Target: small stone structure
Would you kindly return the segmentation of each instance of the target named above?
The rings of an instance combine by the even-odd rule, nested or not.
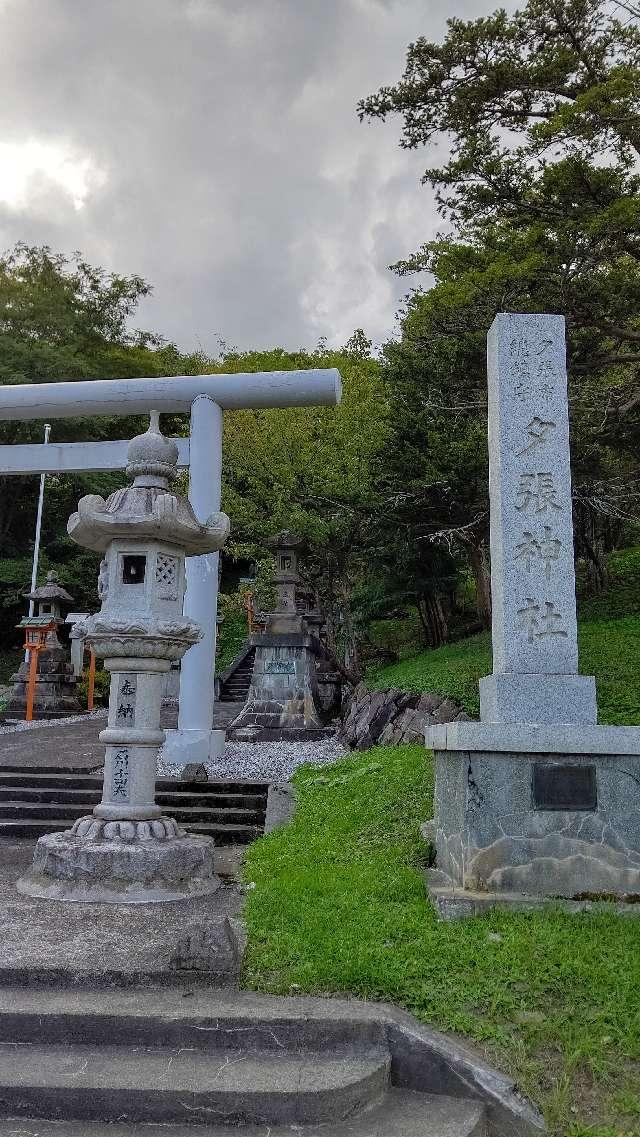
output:
[[[185,554],[200,555],[222,547],[230,526],[225,514],[216,514],[200,525],[187,499],[170,492],[169,483],[175,477],[178,452],[174,442],[160,435],[157,414],[152,414],[149,430],[129,443],[127,472],[135,478],[132,486],[113,492],[106,502],[95,494],[84,497],[67,525],[73,541],[104,554],[99,577],[100,612],[86,621],[86,639],[111,673],[108,725],[99,736],[106,747],[102,801],[89,816],[79,819],[68,832],[46,835],[37,842],[32,871],[18,883],[27,894],[54,899],[135,903],[177,899],[212,891],[219,885],[213,873],[213,840],[202,836],[188,836],[155,802],[157,755],[165,734],[160,728],[160,708],[167,671],[201,637],[200,627],[182,613],[185,584]]]
[[[315,605],[315,599],[312,591],[303,584],[298,569],[298,553],[303,539],[285,530],[270,541],[269,545],[273,551],[275,566],[273,578],[276,592],[276,609],[265,616],[265,631],[273,635],[280,634],[303,633],[318,634],[324,623],[324,618]]]
[[[285,530],[271,541],[276,563],[274,578],[277,598],[275,611],[264,615],[265,633],[251,636],[248,646],[255,649],[252,678],[245,706],[229,728],[231,734],[254,732],[256,738],[320,737],[338,708],[339,678],[334,672],[318,634],[324,623],[323,617],[314,606],[312,593],[304,585],[298,572],[297,557],[301,539]]]
[[[640,728],[598,726],[594,678],[578,674],[567,390],[563,317],[500,314],[488,334],[489,428],[494,674],[480,681],[481,723],[461,722],[428,728],[426,736],[436,755],[436,779],[434,831],[438,874],[432,893],[441,904],[476,893],[517,901],[517,896],[640,899]]]
[[[38,662],[33,710],[33,719],[58,718],[78,714],[82,709],[76,695],[76,677],[66,649],[59,641],[56,627],[48,634],[45,648],[38,653]],[[27,595],[36,604],[36,616],[54,622],[59,628],[64,622],[61,606],[73,604],[73,599],[60,583],[55,569],[47,573],[46,583]],[[11,680],[14,685],[6,710],[7,717],[24,718],[26,711],[26,690],[28,681],[29,661],[23,661]]]

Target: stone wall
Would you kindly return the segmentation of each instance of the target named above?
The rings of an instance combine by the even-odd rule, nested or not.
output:
[[[467,721],[469,717],[455,700],[439,694],[425,693],[420,695],[396,689],[370,690],[361,682],[345,700],[343,707],[339,738],[353,749],[365,750],[376,744],[385,745],[396,745],[402,743],[423,743],[425,727],[434,724],[455,721]]]

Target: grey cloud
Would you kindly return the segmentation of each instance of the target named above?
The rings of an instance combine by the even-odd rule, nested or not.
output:
[[[113,0],[6,0],[0,6],[3,66],[0,70],[0,143],[33,139],[66,145],[91,158],[106,176],[78,211],[62,188],[42,177],[22,209],[0,204],[0,240],[4,248],[20,238],[68,250],[81,248],[86,257],[120,272],[139,272],[154,285],[154,296],[143,305],[137,321],[188,348],[199,343],[213,351],[217,332],[239,347],[313,345],[321,335],[338,344],[359,324],[378,342],[393,332],[395,310],[408,284],[389,273],[387,266],[433,235],[439,224],[429,192],[418,184],[427,156],[398,149],[399,122],[359,125],[355,113],[356,99],[399,77],[407,43],[421,34],[440,37],[450,11],[445,0]],[[481,13],[482,0],[466,0],[456,8],[462,17]]]

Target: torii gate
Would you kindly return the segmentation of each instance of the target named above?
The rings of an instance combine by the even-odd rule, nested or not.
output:
[[[117,379],[0,386],[0,421],[131,415],[157,410],[161,412],[190,412],[190,438],[177,439],[180,466],[190,468],[189,497],[197,518],[203,522],[220,508],[221,490],[223,410],[337,404],[341,396],[341,378],[336,368],[276,372]],[[181,665],[178,729],[167,732],[166,753],[171,762],[206,761],[220,752],[213,726],[216,625],[218,590],[218,553],[187,559],[187,584],[184,609],[204,630],[203,640],[189,650]],[[0,475],[82,472],[125,468],[128,441],[0,445]]]

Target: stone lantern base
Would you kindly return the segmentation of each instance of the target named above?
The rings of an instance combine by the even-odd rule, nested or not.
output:
[[[59,645],[44,648],[38,655],[33,714],[34,719],[67,717],[82,713],[83,708],[77,697],[77,682],[71,665],[67,659],[67,652]],[[18,670],[11,678],[13,689],[6,708],[7,716],[24,719],[26,713],[29,661],[22,661]]]
[[[70,831],[42,836],[35,847],[32,869],[18,881],[17,888],[24,894],[45,899],[95,903],[132,904],[182,900],[211,893],[220,888],[220,881],[214,872],[214,841],[206,836],[187,834],[170,818],[162,817],[153,821],[126,821],[110,822],[92,816],[78,820]]]

